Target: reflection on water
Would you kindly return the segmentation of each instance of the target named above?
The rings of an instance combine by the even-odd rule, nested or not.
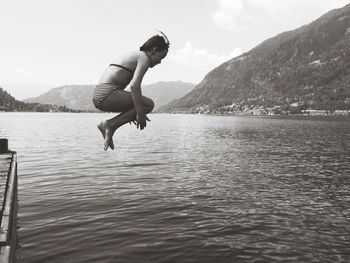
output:
[[[350,262],[350,157],[349,153],[350,133],[350,122],[347,118],[275,117],[230,117],[187,115],[150,115],[152,121],[145,130],[139,131],[128,125],[118,130],[115,136],[116,151],[103,152],[103,139],[96,128],[97,123],[108,115],[102,114],[59,114],[1,113],[0,136],[9,138],[9,146],[18,152],[19,170],[19,241],[22,247],[18,252],[21,262],[245,262]]]

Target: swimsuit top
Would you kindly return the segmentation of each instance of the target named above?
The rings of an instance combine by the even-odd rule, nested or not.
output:
[[[115,66],[123,69],[131,73],[132,74],[134,74],[134,72],[128,68],[118,64],[111,64],[108,66]]]
[[[133,73],[135,72],[130,69],[121,65],[117,64],[111,64],[108,66],[115,66],[123,69],[131,73],[131,74],[135,74]],[[151,62],[151,59],[147,53],[145,52],[146,55]]]

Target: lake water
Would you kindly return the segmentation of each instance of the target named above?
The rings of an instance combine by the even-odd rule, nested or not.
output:
[[[218,116],[153,114],[147,128],[141,131],[127,124],[115,133],[116,150],[104,152],[103,140],[95,125],[103,119],[113,116],[108,114],[20,113],[0,113],[0,137],[9,138],[9,147],[18,152],[19,193],[18,234],[21,247],[17,251],[19,262],[57,262],[61,263],[116,262],[350,262],[350,118],[306,117],[230,117]]]

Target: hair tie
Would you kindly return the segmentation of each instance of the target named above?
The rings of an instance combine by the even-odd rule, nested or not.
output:
[[[159,32],[161,37],[164,39],[165,42],[169,47],[170,43],[170,42],[166,35],[161,31],[159,29],[158,32]]]

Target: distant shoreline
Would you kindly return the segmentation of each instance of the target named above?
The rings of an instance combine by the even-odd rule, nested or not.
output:
[[[235,116],[240,117],[238,116],[245,117],[266,117],[293,116],[298,117],[296,116],[305,117],[343,117],[347,118],[350,117],[350,111],[345,111],[347,112],[343,114],[337,113],[327,113],[329,114],[317,113],[310,114],[304,113],[289,113],[267,114],[254,114],[247,112],[243,112],[231,114],[223,113],[225,114],[205,112],[205,113],[197,112],[199,113],[193,112],[152,112],[148,114],[158,114],[181,115],[196,115],[219,116]],[[22,113],[51,114],[58,114],[62,113],[67,114],[82,114],[86,113],[101,114],[114,114],[113,112],[91,111],[62,112],[57,111],[49,112],[26,111],[0,111],[0,114],[5,113]]]

